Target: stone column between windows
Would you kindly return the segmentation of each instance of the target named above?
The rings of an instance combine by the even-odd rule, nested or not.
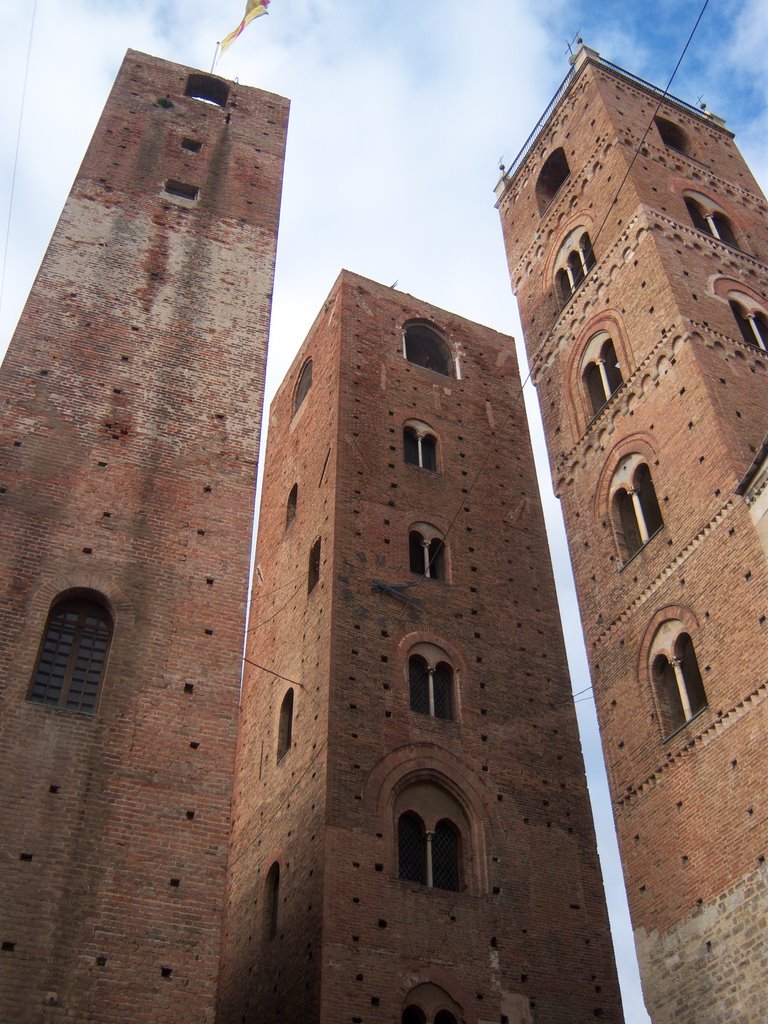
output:
[[[418,459],[418,463],[419,467],[423,467],[422,443],[422,439],[423,435],[417,431],[416,435],[417,439]]]
[[[630,488],[629,493],[632,499],[634,510],[640,533],[642,544],[648,543],[649,538],[649,534],[646,523],[644,514],[640,500],[640,496],[638,490],[634,488]]]
[[[588,269],[586,261],[585,256],[582,250],[581,243],[578,244],[577,250],[582,268],[583,276],[586,277],[588,273]]]
[[[683,710],[686,722],[692,718],[692,711],[683,674],[681,660],[678,658],[672,658],[671,663],[674,670],[676,681]]]
[[[716,224],[711,214],[705,215],[705,220],[712,236],[719,240],[721,240]]]
[[[755,314],[751,312],[746,314],[746,319],[750,326],[750,328],[758,346],[759,346],[761,350],[766,351],[766,346],[758,327]]]
[[[575,291],[576,286],[574,280],[573,274],[569,263],[567,261],[564,268],[568,278],[571,292]]]
[[[425,832],[426,844],[426,883],[428,887],[433,888],[432,845],[434,836],[434,832],[428,830]],[[431,670],[430,672],[430,680],[431,678]]]
[[[432,667],[428,667],[428,696],[429,712],[430,716],[435,717],[434,683],[434,670]]]
[[[606,401],[610,399],[611,395],[611,391],[605,367],[605,360],[602,358],[598,358],[597,363],[598,367]]]
[[[429,547],[429,541],[423,538],[421,542],[423,551],[423,556],[424,574],[426,578],[431,578]]]

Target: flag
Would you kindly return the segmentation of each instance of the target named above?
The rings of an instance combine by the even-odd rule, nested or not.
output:
[[[268,13],[267,8],[269,4],[270,0],[247,0],[245,14],[239,26],[225,37],[220,44],[220,56],[235,41],[251,21],[260,16]]]

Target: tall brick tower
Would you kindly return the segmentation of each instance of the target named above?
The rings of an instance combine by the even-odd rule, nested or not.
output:
[[[534,469],[511,339],[368,280],[343,271],[272,404],[237,760],[228,915],[219,1021],[253,1024],[427,1024],[550,1024],[622,1017],[589,805]]]
[[[768,428],[768,220],[764,198],[720,119],[670,97],[581,47],[570,73],[514,165],[503,176],[497,189],[510,269],[547,434],[555,491],[562,498],[647,1003],[655,1022],[754,1022],[768,1020],[768,954],[762,936],[768,892],[768,809],[764,782],[768,724],[768,569],[766,562],[764,437]]]
[[[213,1020],[224,888],[253,496],[287,114],[286,100],[129,51],[55,231],[0,375],[0,613],[0,820],[3,896],[0,912],[0,1021],[18,1024],[53,1022],[148,1024]]]

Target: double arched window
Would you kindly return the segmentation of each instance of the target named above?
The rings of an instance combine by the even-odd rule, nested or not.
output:
[[[409,420],[403,426],[403,442],[404,460],[406,464],[417,466],[421,468],[433,471],[437,471],[437,439],[435,435],[427,425],[417,420]]]
[[[558,256],[555,278],[558,291],[563,305],[567,302],[578,288],[595,265],[595,259],[589,235],[582,228],[571,234],[562,247]]]
[[[614,342],[605,332],[601,332],[590,341],[582,361],[583,368],[582,379],[584,390],[588,398],[592,416],[596,416],[624,382],[618,360]]]
[[[725,214],[717,209],[713,203],[703,197],[687,195],[684,200],[688,213],[695,228],[699,231],[709,235],[735,248],[739,248],[735,234],[731,225]]]
[[[747,305],[738,299],[732,298],[729,301],[729,306],[739,328],[742,337],[746,344],[758,348],[763,351],[768,351],[768,319],[763,311],[753,305]]]
[[[450,348],[443,338],[434,327],[423,323],[413,323],[403,327],[403,352],[406,360],[410,362],[446,376],[452,377],[456,376],[453,356]]]
[[[536,183],[535,192],[539,213],[543,214],[561,187],[570,175],[570,168],[563,148],[559,147],[551,153],[543,165]]]
[[[611,486],[611,516],[620,554],[625,563],[631,559],[663,525],[663,521],[648,465],[639,454],[632,454],[623,459],[615,474]]]
[[[458,1020],[465,1020],[460,1008],[443,988],[430,982],[423,982],[408,993],[405,999],[400,1024],[458,1024]]]
[[[113,629],[113,617],[95,593],[86,592],[63,596],[54,602],[49,613],[41,646],[27,698],[30,702],[50,706],[62,710],[93,715],[96,711]]]
[[[445,545],[440,531],[435,527],[426,523],[417,523],[412,525],[409,531],[409,563],[410,571],[423,576],[427,579],[442,581],[446,579],[446,564]]]
[[[463,852],[462,836],[468,833],[468,821],[461,805],[449,791],[431,779],[420,779],[412,783],[397,795],[394,808],[397,840],[398,878],[431,888],[458,891],[464,887],[462,862]]]
[[[692,639],[682,621],[668,620],[657,631],[651,649],[651,677],[658,705],[663,735],[669,736],[704,709],[707,705],[707,699]]]
[[[454,692],[454,670],[444,651],[432,644],[420,643],[413,648],[408,659],[409,704],[412,711],[449,721],[453,718]]]

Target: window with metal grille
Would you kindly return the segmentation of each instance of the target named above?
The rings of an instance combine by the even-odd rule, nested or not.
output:
[[[399,878],[421,884],[426,884],[426,848],[424,824],[415,813],[408,812],[401,815],[398,822],[398,848]]]
[[[445,573],[444,542],[438,537],[427,538],[419,530],[412,530],[409,534],[409,561],[410,571],[423,575],[426,579],[439,580],[445,580]]]
[[[412,710],[426,714],[430,714],[429,687],[429,669],[426,662],[422,657],[414,655],[409,660],[410,706]]]
[[[411,425],[405,425],[403,433],[404,460],[406,464],[414,465],[427,470],[436,471],[437,467],[437,442],[434,436],[425,432],[421,432]]]
[[[446,720],[453,719],[453,696],[454,675],[452,666],[446,662],[442,661],[433,666],[428,663],[425,658],[418,654],[413,654],[409,659],[408,666],[409,674],[410,706],[413,711]]]
[[[441,820],[436,826],[431,842],[432,868],[432,880],[433,887],[453,891],[459,891],[459,880],[458,833],[452,823],[447,820]]]
[[[88,597],[73,597],[55,603],[50,612],[27,699],[31,702],[55,707],[64,710],[91,715],[95,714],[113,629],[112,616],[102,604]]]

